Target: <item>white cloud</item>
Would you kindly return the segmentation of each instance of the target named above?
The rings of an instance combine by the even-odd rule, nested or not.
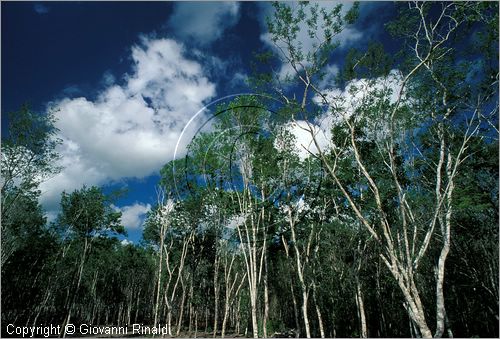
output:
[[[133,242],[126,239],[124,239],[120,242],[122,246],[126,246],[135,244]]]
[[[121,219],[122,223],[127,230],[132,230],[141,228],[144,220],[145,215],[151,208],[151,204],[134,203],[136,204],[125,206],[120,208],[115,206],[111,206],[117,211],[123,212]]]
[[[318,154],[318,149],[314,142],[310,131],[312,130],[320,150],[325,151],[332,147],[331,141],[332,135],[331,130],[333,126],[341,123],[353,115],[356,110],[362,105],[366,103],[377,94],[388,100],[392,105],[396,102],[402,83],[402,78],[400,72],[396,70],[392,70],[388,76],[374,79],[357,79],[349,82],[344,89],[336,88],[329,88],[323,91],[327,99],[330,104],[334,103],[339,111],[338,113],[333,113],[328,110],[322,115],[318,117],[308,124],[303,120],[299,120],[288,123],[282,126],[294,136],[294,153],[298,155],[301,160],[307,159],[311,154]],[[387,120],[379,117],[365,128],[365,137],[374,140],[380,140],[385,136],[388,129]],[[316,95],[313,99],[316,104],[323,106],[325,105],[321,97]],[[279,142],[274,146],[279,149]]]
[[[60,130],[59,136],[64,142],[58,150],[62,157],[61,164],[64,168],[62,172],[42,184],[42,202],[47,209],[56,209],[62,189],[71,191],[83,185],[98,185],[125,177],[143,178],[154,173],[173,157],[177,141],[188,122],[203,106],[205,102],[215,96],[215,84],[208,80],[201,65],[187,58],[184,46],[176,41],[167,39],[151,39],[143,38],[141,44],[132,48],[133,71],[125,75],[123,85],[118,85],[111,83],[93,100],[81,97],[71,99],[67,98],[51,104],[57,120],[56,127]],[[184,132],[182,140],[187,142],[197,126],[197,120],[190,124],[191,129]],[[186,145],[182,143],[176,154],[182,154]]]
[[[111,86],[115,81],[116,80],[114,76],[110,71],[107,71],[103,74],[101,82],[104,86]]]
[[[249,78],[247,74],[240,72],[236,72],[233,76],[232,78],[235,83],[241,82],[239,83],[245,83],[248,79]]]
[[[339,124],[353,116],[358,109],[364,105],[373,105],[372,100],[388,100],[389,104],[393,104],[397,101],[402,85],[402,74],[397,70],[391,70],[387,76],[371,79],[356,79],[349,82],[344,89],[336,88],[330,88],[323,91],[323,93],[327,99],[328,105],[318,94],[312,99],[319,105],[336,107],[336,112],[327,111],[322,117],[324,120],[323,125],[331,127]],[[356,118],[367,118],[371,120],[365,128],[365,137],[372,140],[381,140],[387,135],[389,117],[383,117],[389,114],[389,110],[382,110],[377,117],[371,118],[356,113]],[[401,97],[406,100],[404,90]]]
[[[234,26],[237,22],[239,18],[239,3],[235,2],[179,2],[174,5],[174,10],[169,22],[169,26],[174,29],[177,35],[184,39],[191,38],[201,45],[205,45],[219,39],[227,28]]]
[[[369,100],[376,94],[383,94],[384,98],[388,99],[390,103],[395,103],[402,85],[402,76],[398,70],[391,70],[389,74],[385,77],[381,77],[373,79],[356,79],[349,82],[344,89],[333,87],[322,90],[329,103],[335,103],[337,109],[341,108],[342,116],[338,116],[333,123],[353,115],[356,109]],[[317,94],[313,99],[317,104],[324,105],[322,98]]]
[[[287,123],[283,126],[287,131],[293,135],[294,139],[293,152],[302,160],[307,159],[311,154],[318,154],[318,148],[317,148],[310,131],[312,131],[320,150],[325,151],[328,149],[331,139],[330,124],[331,120],[324,118],[324,117],[308,124],[303,120],[299,120]],[[275,144],[275,147],[279,148],[278,144]]]
[[[337,65],[327,65],[324,70],[325,74],[323,78],[318,84],[318,88],[321,89],[328,87],[331,87],[332,84],[334,84],[335,77],[339,74],[339,69]]]

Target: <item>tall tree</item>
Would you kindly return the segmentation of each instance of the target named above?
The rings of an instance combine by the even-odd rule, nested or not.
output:
[[[480,15],[482,4],[428,4],[417,3],[409,5],[398,24],[413,43],[410,48],[409,58],[397,73],[378,68],[382,63],[373,61],[377,54],[366,53],[354,63],[351,70],[365,66],[371,78],[351,81],[346,87],[347,96],[323,89],[317,84],[328,61],[327,55],[335,46],[332,39],[352,16],[350,12],[342,19],[339,7],[331,13],[312,5],[306,14],[306,3],[294,9],[286,4],[276,4],[274,18],[268,22],[272,39],[281,57],[293,70],[291,78],[303,87],[302,98],[296,103],[278,89],[278,94],[300,114],[306,116],[307,128],[330,177],[342,192],[352,211],[383,249],[381,257],[403,293],[408,314],[423,337],[442,336],[446,317],[443,292],[445,264],[450,248],[454,189],[460,166],[467,156],[467,151],[470,140],[480,132],[484,117],[495,117],[496,108],[491,109],[492,101],[498,93],[491,85],[493,79],[498,78],[498,69],[485,68],[480,72],[488,81],[484,84],[467,81],[467,73],[452,72],[446,63],[456,65],[461,49],[455,41],[456,35],[466,32],[465,24],[470,22],[495,21],[495,15],[487,11]],[[435,268],[435,297],[436,323],[434,335],[430,329],[417,280],[419,265],[428,252],[431,241],[436,239],[435,228],[440,230],[442,243]],[[424,154],[421,142],[411,136],[429,124],[433,142],[427,148],[437,150],[438,157],[431,165],[435,174],[430,187],[423,187],[412,165],[415,153]],[[322,149],[313,125],[308,114],[310,94],[333,115],[333,124],[331,152]],[[304,51],[296,36],[305,22],[311,39],[317,39],[311,51]],[[340,176],[341,167],[353,165],[358,175],[354,182]],[[373,199],[371,206],[363,206],[359,200],[362,191]],[[431,199],[424,210],[421,204],[423,196]],[[455,148],[450,138],[460,138]],[[465,116],[465,121],[459,122],[455,119],[460,115]],[[452,90],[462,94],[458,97],[452,96]],[[464,80],[469,85],[460,87]],[[370,148],[377,154],[368,153]],[[436,100],[436,92],[441,99]]]
[[[54,175],[61,169],[55,164],[59,156],[55,147],[61,142],[56,136],[58,131],[54,126],[55,119],[52,114],[43,115],[32,111],[28,105],[23,105],[19,111],[7,113],[7,135],[2,135],[1,152],[1,204],[2,226],[2,245],[1,266],[5,263],[15,250],[17,241],[15,231],[10,227],[13,223],[12,219],[21,214],[19,207],[24,205],[22,201],[30,200],[37,201],[39,194],[38,187],[40,183]]]
[[[77,246],[82,246],[78,262],[75,266],[75,270],[71,285],[69,287],[69,297],[65,308],[67,313],[62,328],[69,323],[80,288],[86,262],[94,240],[101,236],[111,233],[124,233],[125,229],[121,224],[121,213],[114,210],[111,206],[109,198],[105,196],[100,188],[94,186],[89,188],[85,187],[70,194],[63,192],[61,198],[61,213],[59,214],[57,224],[61,231],[67,234]],[[62,336],[65,337],[65,330],[62,330]]]

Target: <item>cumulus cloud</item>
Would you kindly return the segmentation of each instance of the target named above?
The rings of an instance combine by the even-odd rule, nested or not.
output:
[[[329,103],[334,103],[338,110],[343,113],[331,122],[335,123],[353,115],[357,108],[366,103],[375,95],[381,95],[391,103],[395,103],[402,85],[402,78],[401,73],[397,70],[391,70],[387,76],[373,79],[355,79],[346,84],[345,88],[331,87],[322,91]],[[324,100],[317,94],[312,100],[320,105],[325,105]]]
[[[148,204],[136,203],[135,204],[126,206],[120,208],[115,206],[111,206],[117,211],[123,212],[121,219],[122,223],[127,230],[133,230],[141,228],[144,220],[145,214],[150,211],[152,205]]]
[[[403,78],[401,72],[397,70],[391,70],[387,76],[370,79],[356,79],[349,82],[343,89],[334,87],[323,91],[328,103],[325,103],[323,98],[317,95],[312,99],[319,105],[324,107],[328,110],[322,117],[323,121],[323,125],[327,125],[331,129],[332,126],[337,125],[354,115],[358,109],[366,105],[374,105],[374,100],[386,100],[391,104],[396,103],[403,84]],[[389,114],[389,110],[383,110],[378,117],[374,118],[357,114],[356,119],[361,117],[371,119],[365,128],[365,137],[372,140],[382,140],[387,135],[389,118],[385,119],[384,115]],[[330,112],[328,104],[336,107],[335,112]],[[404,90],[401,97],[406,101]]]
[[[225,30],[233,26],[238,22],[239,16],[239,4],[235,2],[179,2],[174,5],[174,10],[168,24],[176,33],[180,37],[184,39],[192,39],[199,44],[204,45],[211,43],[220,38]]]
[[[326,115],[308,124],[305,120],[299,120],[287,123],[282,127],[294,137],[293,151],[301,160],[307,159],[311,154],[318,154],[319,151],[313,139],[313,134],[321,151],[326,151],[329,146],[331,138],[331,120]],[[279,144],[274,145],[279,149]]]
[[[323,89],[329,87],[331,87],[331,84],[334,84],[335,77],[339,74],[339,69],[337,65],[327,65],[324,70],[325,74],[322,80],[318,83],[318,87],[319,89]]]
[[[381,77],[373,79],[356,79],[351,81],[343,88],[331,87],[323,91],[329,103],[334,103],[338,113],[332,113],[321,96],[317,95],[312,100],[317,104],[326,108],[325,113],[321,115],[309,123],[303,120],[291,121],[281,127],[294,136],[293,152],[302,160],[307,159],[311,154],[318,154],[319,151],[314,142],[310,131],[312,131],[320,150],[326,151],[332,146],[331,141],[332,135],[331,131],[332,127],[341,123],[352,116],[358,108],[367,103],[376,96],[387,100],[392,104],[396,103],[402,84],[402,77],[399,71],[393,70],[385,77]],[[383,119],[377,119],[365,129],[365,137],[375,140],[379,140],[383,138],[388,129],[387,120]],[[280,148],[279,142],[274,147]]]
[[[64,142],[58,150],[62,157],[61,164],[65,169],[53,178],[42,184],[42,202],[48,210],[56,208],[60,193],[64,189],[70,191],[79,187],[83,184],[93,185],[128,177],[142,178],[154,173],[173,157],[177,142],[188,121],[200,110],[207,101],[215,96],[215,84],[209,81],[199,63],[188,58],[184,46],[176,41],[168,39],[153,39],[143,38],[141,44],[132,48],[133,70],[125,75],[123,84],[119,85],[111,83],[93,100],[84,97],[66,98],[52,103],[51,108],[57,119],[56,127],[60,130],[59,136]],[[195,133],[196,122],[190,124],[192,129],[184,132],[183,140],[188,141],[190,133]],[[176,153],[182,154],[186,145],[182,143]]]

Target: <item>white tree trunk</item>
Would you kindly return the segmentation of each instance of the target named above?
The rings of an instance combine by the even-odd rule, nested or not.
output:
[[[265,256],[265,260],[264,267],[265,265],[264,284],[264,307],[263,328],[263,334],[264,338],[267,338],[267,322],[269,314],[269,298],[268,294],[267,271],[267,259]]]
[[[367,331],[366,318],[365,314],[363,297],[360,284],[359,279],[356,279],[356,303],[358,308],[358,312],[360,324],[360,337],[363,338],[368,338]]]
[[[219,292],[218,280],[219,262],[220,260],[217,248],[216,250],[214,266],[214,281],[213,279],[214,287],[214,299],[215,303],[214,308],[214,318],[213,335],[214,339],[216,336],[218,324]]]

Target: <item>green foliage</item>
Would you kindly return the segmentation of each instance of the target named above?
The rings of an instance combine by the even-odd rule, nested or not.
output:
[[[55,149],[57,145],[61,142],[56,136],[58,131],[54,126],[55,120],[54,116],[50,114],[46,115],[38,114],[32,111],[28,105],[23,105],[19,111],[13,112],[7,114],[8,127],[8,134],[2,137],[2,164],[1,168],[2,176],[2,195],[5,196],[11,190],[17,187],[23,190],[30,190],[35,189],[41,181],[57,173],[59,169],[55,164],[59,156]],[[4,205],[2,204],[2,214],[5,212]]]
[[[53,116],[38,116],[25,107],[10,119],[12,126],[2,148],[2,323],[62,323],[71,310],[72,322],[102,324],[153,323],[156,308],[161,325],[170,313],[183,330],[213,330],[216,302],[220,329],[227,293],[241,285],[238,295],[232,298],[226,334],[238,328],[252,333],[250,274],[258,275],[256,306],[259,336],[264,334],[264,281],[268,291],[267,333],[306,335],[301,307],[305,293],[309,299],[307,311],[312,336],[320,336],[318,310],[327,337],[361,336],[357,301],[358,285],[363,295],[368,332],[371,337],[408,337],[415,334],[400,285],[407,279],[395,280],[382,257],[388,248],[364,226],[362,218],[380,235],[384,219],[396,246],[396,260],[403,258],[403,224],[414,226],[413,241],[423,241],[439,202],[436,192],[437,165],[442,151],[445,159],[455,159],[465,138],[467,151],[459,160],[449,207],[452,226],[451,247],[445,270],[446,325],[457,336],[494,336],[498,335],[498,134],[497,111],[488,109],[498,102],[498,3],[454,3],[396,4],[402,12],[396,21],[385,26],[403,48],[397,56],[389,55],[385,42],[356,47],[347,54],[343,69],[331,85],[346,96],[333,97],[330,107],[321,107],[310,97],[323,94],[321,87],[297,99],[298,88],[313,85],[323,80],[335,55],[338,35],[357,20],[359,6],[356,2],[346,13],[341,4],[325,9],[321,3],[301,2],[297,4],[277,2],[268,24],[270,36],[281,54],[270,50],[257,55],[250,84],[260,93],[277,96],[277,100],[258,96],[241,97],[217,106],[212,130],[195,136],[187,148],[186,157],[168,162],[161,170],[157,205],[147,215],[141,246],[122,243],[113,236],[124,233],[120,214],[99,187],[83,188],[61,196],[61,213],[51,229],[46,227],[37,189],[40,179],[57,173]],[[436,323],[436,263],[443,245],[444,209],[439,216],[428,250],[418,267],[411,267],[428,324]],[[331,147],[303,159],[296,152],[296,137],[285,127],[300,117],[315,125],[319,116],[330,118]],[[443,45],[427,45],[419,11],[435,25],[441,8],[448,8],[434,36],[440,38],[454,23],[451,15],[462,24]],[[284,82],[271,71],[285,61],[296,72]],[[419,39],[419,53],[431,60],[415,68],[421,62],[414,52],[415,38]],[[450,184],[450,167],[442,166],[442,188]],[[481,119],[476,130],[466,129],[472,118]],[[404,75],[416,68],[402,90],[399,96]],[[258,261],[257,273],[247,268]],[[479,93],[478,116],[473,114]],[[401,208],[411,210],[404,220]],[[315,41],[306,48],[304,38]],[[375,201],[375,184],[380,201]],[[300,271],[306,284],[298,280]]]
[[[386,53],[382,44],[378,42],[370,43],[364,52],[358,49],[352,49],[347,53],[343,71],[341,75],[343,81],[349,81],[355,79],[388,76],[394,64],[393,58]]]
[[[110,232],[121,234],[125,233],[124,227],[120,224],[121,212],[116,211],[111,207],[111,203],[108,199],[102,192],[101,188],[94,186],[88,188],[84,186],[81,190],[76,190],[70,194],[63,192],[61,198],[61,213],[58,218],[58,226],[68,231],[76,237],[83,237],[96,236]]]
[[[2,267],[16,249],[24,243],[27,233],[38,232],[43,228],[45,221],[41,208],[38,204],[39,193],[38,188],[40,183],[58,172],[59,168],[55,163],[59,157],[55,149],[60,142],[56,137],[57,130],[54,126],[55,121],[53,115],[43,115],[32,112],[28,105],[23,105],[19,111],[7,114],[8,134],[2,136],[1,151],[1,196],[2,234]]]

